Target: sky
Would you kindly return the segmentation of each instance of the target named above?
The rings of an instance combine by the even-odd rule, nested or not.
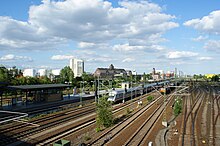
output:
[[[171,71],[176,68],[186,74],[195,74],[220,73],[220,1],[216,0],[175,0],[119,0],[121,1],[113,0],[25,0],[21,1],[9,0],[0,0],[0,64],[9,67],[15,66],[22,69],[29,68],[42,69],[40,68],[53,69],[60,69],[68,65],[70,58],[76,58],[85,60],[85,71],[93,73],[98,67],[108,67],[112,64],[117,68],[124,68],[130,70],[136,70],[139,74],[151,72],[153,67],[157,70]]]

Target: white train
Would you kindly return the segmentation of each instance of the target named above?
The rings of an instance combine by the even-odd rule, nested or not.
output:
[[[124,89],[114,90],[109,92],[109,96],[108,101],[116,102],[119,101],[125,100],[136,97],[140,95],[145,94],[155,89],[156,88],[158,89],[162,87],[166,84],[168,84],[171,82],[169,81],[164,81],[162,82],[154,83],[143,85],[145,86],[140,86],[127,89],[128,90]]]

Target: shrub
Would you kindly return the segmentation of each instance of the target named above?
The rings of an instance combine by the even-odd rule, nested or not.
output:
[[[104,126],[106,128],[111,126],[113,123],[113,118],[112,109],[111,102],[109,101],[107,101],[107,96],[102,96],[104,97],[99,98],[99,103],[95,104],[97,105],[97,113],[96,124],[97,126],[96,131],[100,131]]]
[[[153,96],[148,96],[147,99],[150,103],[153,99]]]
[[[173,108],[174,112],[174,115],[177,116],[182,112],[182,100],[179,98],[178,97],[174,104],[174,110]]]

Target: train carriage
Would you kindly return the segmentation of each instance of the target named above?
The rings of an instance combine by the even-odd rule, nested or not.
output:
[[[147,84],[143,86],[133,87],[134,88],[124,89],[114,90],[109,93],[109,96],[108,101],[116,102],[118,101],[122,101],[123,99],[126,100],[129,98],[137,97],[137,96],[145,94],[149,92],[150,92],[156,88],[157,89],[159,89],[170,83],[170,81],[165,81],[161,82],[149,84]]]

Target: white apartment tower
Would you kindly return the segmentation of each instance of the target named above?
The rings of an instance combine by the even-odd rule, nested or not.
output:
[[[82,76],[82,75],[84,72],[84,61],[80,59],[70,59],[70,67],[73,71],[74,75],[74,77],[78,77]]]
[[[34,77],[36,74],[36,70],[34,69],[24,69],[23,74],[24,77]]]

